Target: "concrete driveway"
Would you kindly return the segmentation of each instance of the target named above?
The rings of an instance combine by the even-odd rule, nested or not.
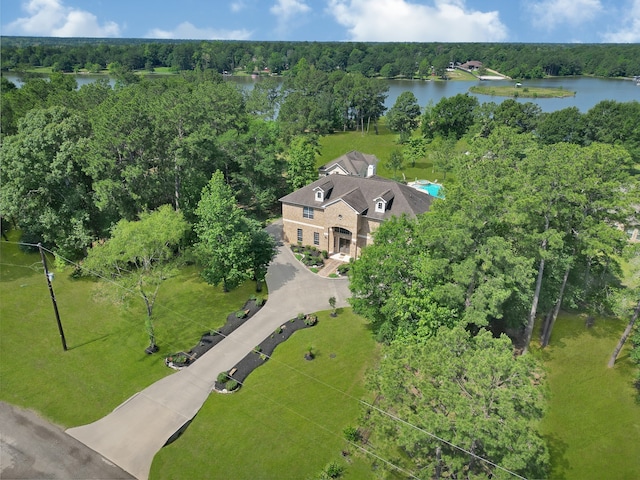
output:
[[[195,416],[211,392],[218,374],[231,368],[280,325],[300,313],[308,313],[329,309],[328,297],[334,296],[338,307],[347,306],[349,296],[348,279],[323,278],[310,272],[296,260],[290,249],[280,243],[279,252],[269,268],[266,279],[269,291],[269,299],[259,312],[189,367],[162,379],[130,398],[105,417],[91,424],[68,429],[67,433],[139,479],[147,479],[153,458],[171,436]],[[279,222],[266,229],[281,243],[282,227]]]

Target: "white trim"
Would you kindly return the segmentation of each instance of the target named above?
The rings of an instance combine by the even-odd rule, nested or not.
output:
[[[356,236],[359,238],[363,238],[367,240],[368,240],[372,239],[371,235],[368,234],[364,235],[361,234]]]
[[[351,173],[337,162],[333,164],[330,167],[325,169],[325,172],[327,173],[327,177],[328,176],[336,173],[332,173],[329,171],[337,167],[339,169],[343,172],[344,172],[343,175],[348,175]]]
[[[310,224],[307,223],[283,218],[283,223],[286,222],[294,224],[299,225],[316,228],[324,230],[326,228],[320,225]]]

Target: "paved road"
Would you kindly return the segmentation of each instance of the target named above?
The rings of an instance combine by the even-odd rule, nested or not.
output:
[[[328,299],[332,296],[336,297],[336,307],[346,306],[349,295],[348,280],[323,278],[312,273],[301,265],[286,246],[280,246],[278,255],[270,266],[266,279],[269,291],[269,298],[265,305],[258,313],[188,368],[184,369],[157,382],[130,398],[105,417],[91,424],[69,429],[67,433],[141,480],[147,479],[153,458],[171,436],[195,416],[212,390],[217,376],[220,372],[230,369],[280,325],[301,312],[308,313],[329,309]],[[274,224],[267,229],[277,240],[281,241],[282,229],[281,224]]]
[[[57,479],[61,480],[80,479],[84,480],[95,479],[109,480],[122,479],[134,479],[131,475],[65,433],[63,429],[50,423],[31,411],[22,409],[0,401],[0,478],[4,480],[23,479]]]

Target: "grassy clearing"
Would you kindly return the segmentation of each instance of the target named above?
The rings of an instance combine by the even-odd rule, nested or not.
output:
[[[634,366],[629,359],[629,345],[625,347],[613,369],[607,369],[606,364],[626,324],[626,320],[597,319],[593,327],[585,328],[585,317],[574,315],[563,315],[556,323],[550,345],[543,351],[532,347],[532,352],[543,361],[548,372],[548,383],[551,393],[549,408],[542,425],[543,432],[550,443],[553,469],[550,478],[572,480],[613,478],[620,479],[640,478],[640,406],[636,400],[637,394],[632,384]]]
[[[470,88],[470,92],[480,94],[494,96],[521,98],[558,98],[571,97],[575,96],[576,92],[571,91],[560,88],[536,87],[495,86],[485,85],[475,85]]]
[[[16,405],[36,410],[52,421],[66,427],[88,423],[102,417],[133,394],[172,372],[163,363],[164,354],[193,347],[205,330],[222,326],[228,314],[239,309],[254,291],[254,285],[251,281],[227,295],[206,284],[194,268],[186,268],[176,277],[169,279],[161,288],[154,312],[159,353],[151,356],[144,353],[148,340],[144,327],[145,312],[142,300],[134,299],[124,305],[114,305],[112,301],[100,300],[96,293],[99,283],[87,279],[73,280],[68,271],[56,273],[53,285],[69,351],[63,352],[46,282],[38,254],[23,254],[14,244],[1,241],[0,246],[0,351],[2,355],[0,365],[1,388],[0,399]],[[17,232],[10,232],[10,241],[17,241]],[[49,258],[50,268],[54,259]]]
[[[377,129],[379,133],[375,134],[374,127],[370,126],[369,133],[355,132],[341,132],[325,136],[320,139],[321,153],[316,160],[316,165],[319,167],[353,150],[357,150],[369,154],[374,154],[380,161],[377,167],[377,174],[384,177],[393,178],[393,172],[387,168],[385,164],[389,159],[393,150],[402,148],[402,145],[398,144],[398,136],[389,130],[384,124],[384,118]],[[405,167],[396,174],[401,181],[403,172],[407,181],[412,181],[416,179],[426,179],[434,181],[443,178],[443,173],[434,170],[433,163],[427,158],[418,159],[413,167],[409,161],[405,158]]]
[[[161,450],[155,457],[151,471],[151,478],[227,478],[244,479],[267,478],[290,478],[301,479],[314,477],[332,460],[347,467],[344,478],[371,478],[371,473],[365,461],[355,456],[355,462],[347,466],[340,452],[348,446],[343,434],[344,427],[357,425],[360,409],[358,399],[364,396],[363,378],[366,369],[375,359],[376,345],[363,319],[346,309],[333,319],[325,312],[320,312],[318,325],[310,329],[299,331],[276,349],[272,359],[252,373],[240,391],[232,395],[212,394],[187,430],[177,441]],[[313,347],[316,359],[308,362],[303,357],[309,346]]]

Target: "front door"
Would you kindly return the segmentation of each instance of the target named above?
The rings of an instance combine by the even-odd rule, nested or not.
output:
[[[345,238],[339,238],[339,252],[345,254],[349,254],[350,252],[350,245],[351,241],[349,239]]]

